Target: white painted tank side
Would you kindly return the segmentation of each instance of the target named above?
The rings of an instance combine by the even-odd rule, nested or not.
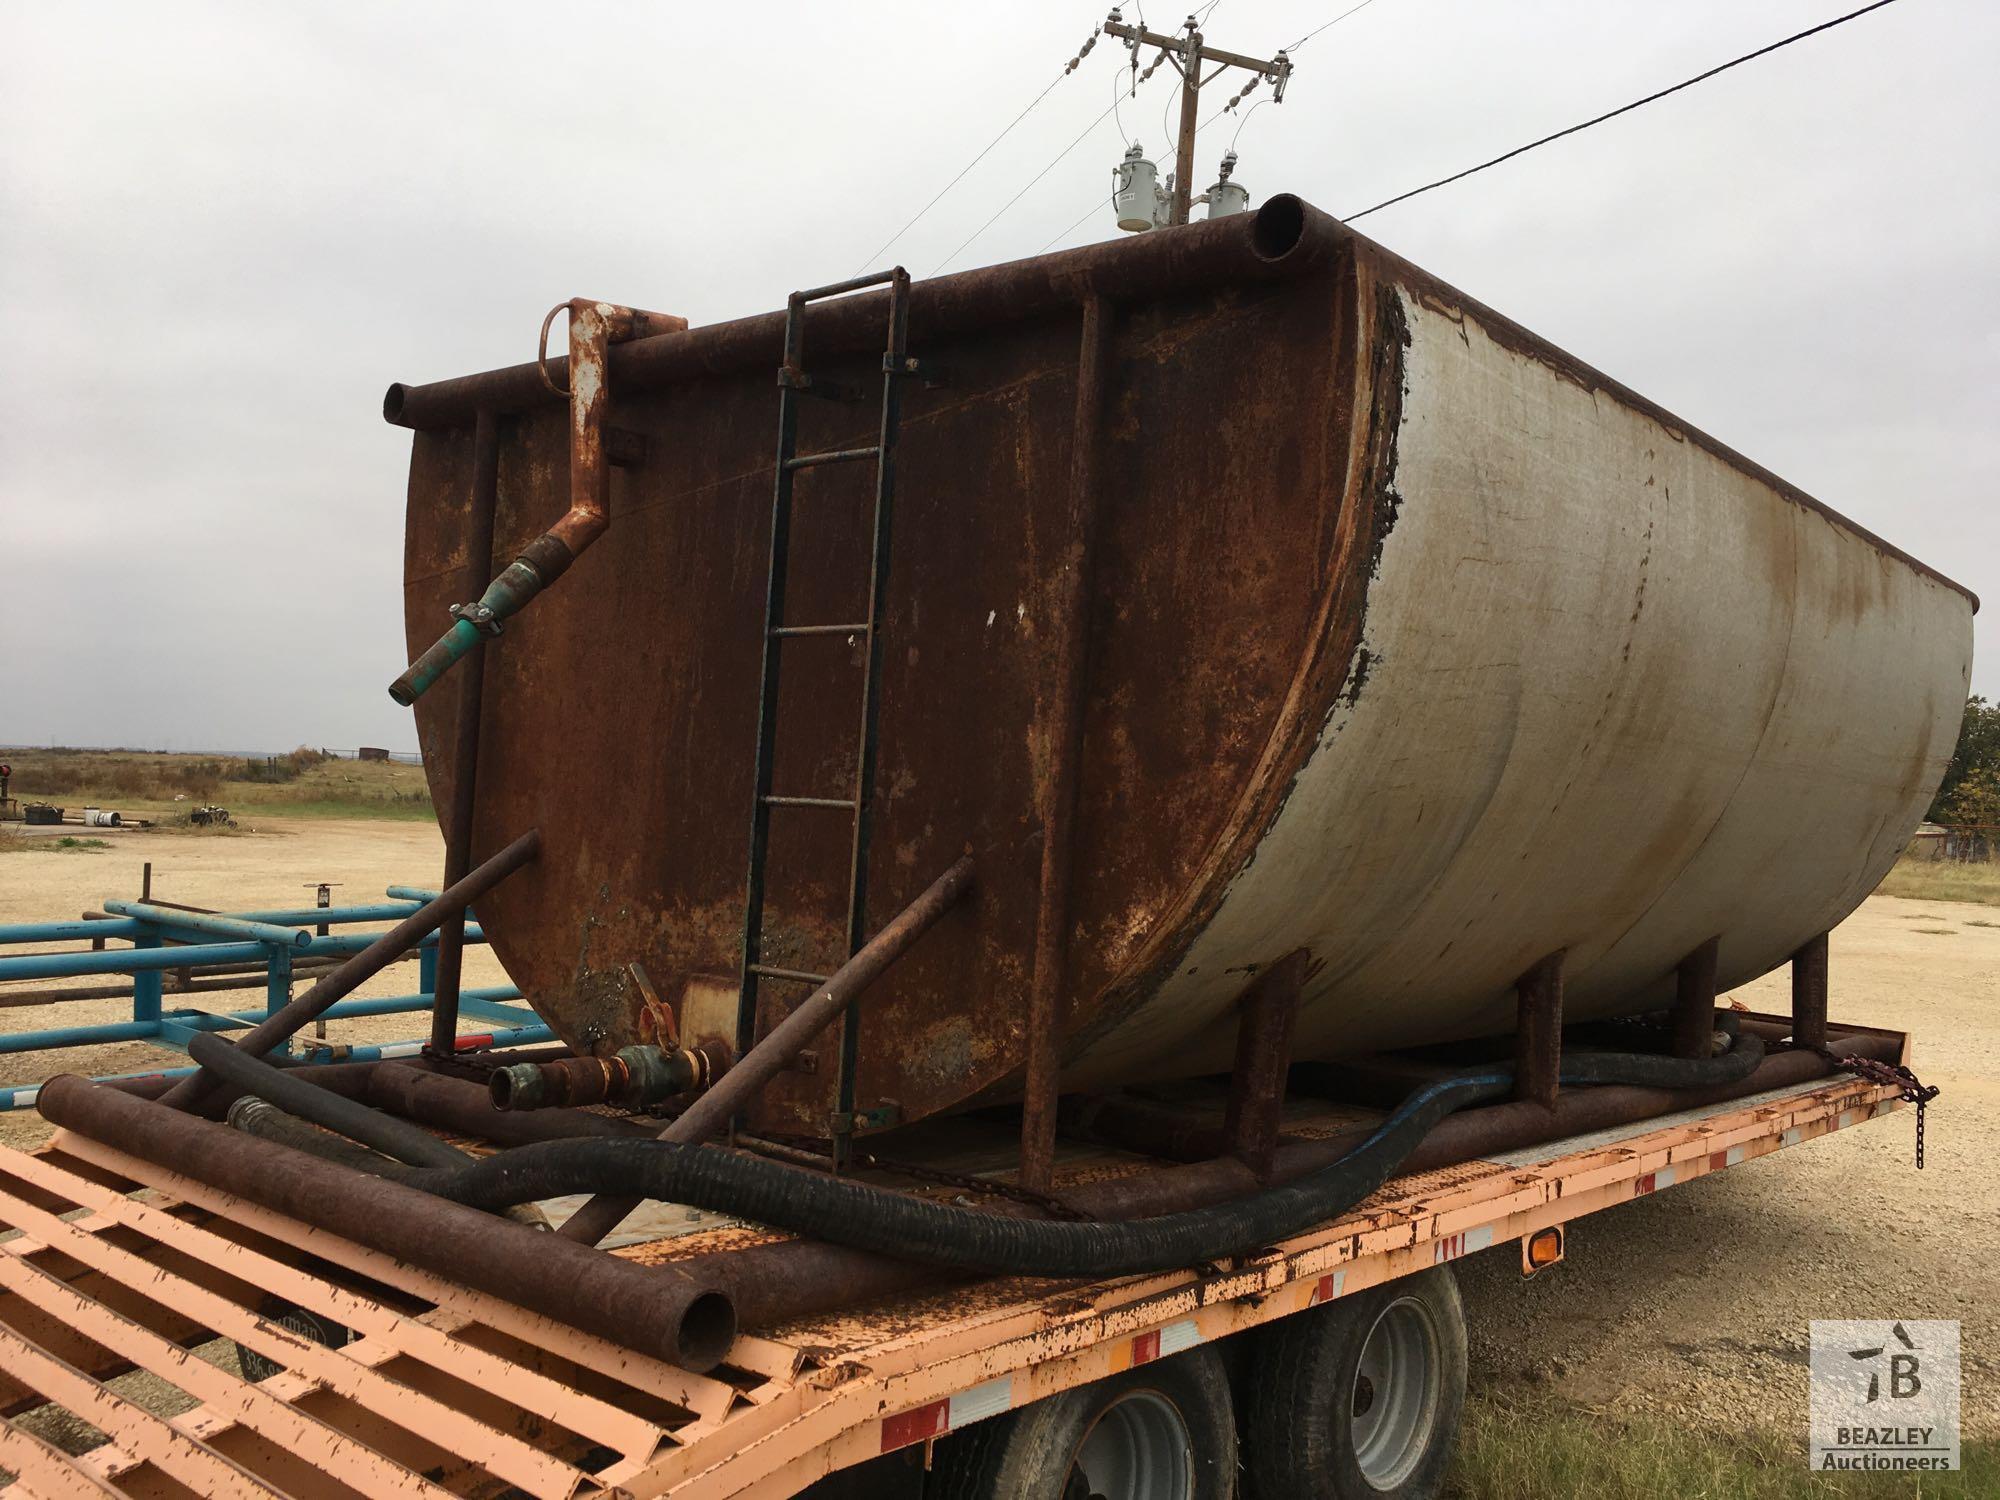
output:
[[[1410,332],[1394,482],[1401,503],[1369,594],[1359,667],[1277,819],[1168,983],[1070,1066],[1072,1087],[1227,1065],[1234,1002],[1250,968],[1304,945],[1314,956],[1297,1027],[1298,1056],[1326,1056],[1512,1029],[1512,981],[1540,956],[1567,949],[1567,1015],[1581,1019],[1663,1003],[1679,959],[1718,933],[1722,987],[1770,970],[1857,905],[1905,845],[1952,750],[1970,672],[1971,604],[1966,598],[1613,396],[1493,339],[1474,321],[1403,296]]]

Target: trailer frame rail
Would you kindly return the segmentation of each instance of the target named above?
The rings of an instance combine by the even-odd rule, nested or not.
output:
[[[1505,1156],[1398,1178],[1340,1221],[1223,1265],[1101,1282],[989,1279],[740,1337],[722,1367],[701,1376],[605,1342],[65,1131],[35,1155],[0,1148],[0,1315],[0,1460],[23,1494],[162,1493],[169,1478],[213,1494],[440,1495],[513,1488],[530,1496],[789,1495],[824,1474],[920,1444],[1043,1397],[1704,1176],[1905,1108],[1892,1087],[1844,1075]],[[45,1400],[71,1411],[107,1439],[84,1453],[63,1453],[51,1433],[13,1420]],[[222,1336],[285,1367],[258,1384],[191,1351]],[[187,1393],[188,1409],[162,1415],[117,1378],[138,1368]],[[286,1325],[284,1309],[301,1309],[353,1331],[352,1341],[330,1349]]]

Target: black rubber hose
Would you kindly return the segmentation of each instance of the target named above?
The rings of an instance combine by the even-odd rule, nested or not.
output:
[[[308,1082],[295,1072],[274,1067],[210,1033],[199,1033],[191,1039],[187,1050],[194,1061],[211,1074],[286,1111],[412,1167],[457,1170],[473,1159],[418,1126]]]
[[[1493,1067],[1445,1078],[1413,1092],[1356,1150],[1313,1174],[1230,1202],[1143,1219],[1108,1222],[1065,1222],[1014,1218],[932,1202],[708,1146],[649,1141],[581,1140],[532,1144],[453,1170],[415,1173],[409,1184],[488,1211],[528,1201],[581,1193],[617,1193],[689,1205],[903,1260],[1002,1274],[1050,1277],[1104,1277],[1174,1269],[1259,1249],[1337,1217],[1388,1181],[1431,1129],[1453,1111],[1510,1093],[1513,1070]],[[1727,1054],[1694,1061],[1636,1054],[1572,1054],[1562,1064],[1562,1082],[1688,1088],[1725,1084],[1746,1078],[1764,1057],[1761,1041],[1741,1035]]]

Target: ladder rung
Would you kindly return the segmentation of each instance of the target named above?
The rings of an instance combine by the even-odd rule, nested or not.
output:
[[[778,807],[838,809],[852,812],[858,809],[858,803],[850,799],[766,795],[760,799],[767,806]]]
[[[790,471],[828,464],[875,459],[881,452],[879,445],[861,448],[842,450],[834,450],[798,456],[785,460],[785,467]]]
[[[901,266],[885,271],[866,274],[840,282],[795,292],[790,299],[801,303],[815,301],[891,282],[903,272]]]
[[[773,637],[867,635],[871,628],[866,622],[850,624],[824,624],[776,627],[768,633]]]
[[[831,976],[760,964],[752,964],[747,966],[750,973],[760,977],[817,984],[824,984]]]

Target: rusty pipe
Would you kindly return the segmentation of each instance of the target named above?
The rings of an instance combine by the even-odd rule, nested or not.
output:
[[[695,1144],[721,1131],[770,1079],[795,1060],[804,1047],[842,1015],[849,1003],[894,963],[971,889],[974,869],[972,857],[964,855],[837,970],[829,979],[660,1133],[661,1140]],[[609,1233],[642,1200],[595,1195],[559,1230],[565,1237],[592,1245]]]
[[[614,1342],[698,1372],[718,1364],[735,1338],[736,1318],[728,1297],[669,1267],[642,1266],[476,1210],[100,1086],[76,1075],[59,1075],[43,1086],[36,1107],[50,1123],[304,1223]]]
[[[462,911],[540,853],[540,831],[531,829],[411,914],[284,1007],[238,1037],[233,1044],[254,1057],[262,1058],[353,990],[423,940],[447,918]],[[204,1070],[184,1078],[160,1100],[172,1108],[190,1109],[214,1087],[214,1077]]]
[[[461,675],[455,729],[455,745],[451,768],[453,786],[447,826],[443,886],[451,886],[470,870],[486,665],[483,651],[473,667]],[[491,412],[481,411],[475,419],[467,563],[474,581],[482,584],[490,579],[497,496],[498,420]],[[462,911],[448,919],[440,928],[434,981],[429,1047],[435,1053],[450,1054],[456,1039],[463,965],[465,915]]]
[[[1272,281],[1306,274],[1360,236],[1294,196],[1280,193],[1252,212],[1186,226],[1170,234],[1146,234],[923,281],[910,293],[911,338],[936,341],[971,329],[1028,320],[1074,309],[1092,295],[1132,301],[1215,285]],[[778,311],[660,337],[640,337],[615,346],[607,365],[619,391],[650,389],[695,377],[767,366],[783,348],[786,314]],[[433,430],[461,425],[483,406],[504,413],[534,409],[556,399],[538,364],[530,363],[419,385],[393,384],[384,396],[384,420],[410,429]],[[813,305],[805,335],[823,356],[879,350],[888,292],[865,292]]]
[[[1028,997],[1020,1169],[1022,1185],[1044,1191],[1052,1179],[1068,962],[1075,818],[1082,753],[1099,483],[1099,443],[1113,314],[1102,296],[1092,295],[1084,303],[1072,429],[1067,521],[1053,622],[1054,643],[1037,710],[1042,771],[1036,782],[1037,811],[1042,833],[1032,970]]]
[[[621,1049],[612,1057],[571,1057],[545,1062],[525,1062],[494,1070],[487,1079],[491,1107],[501,1111],[538,1111],[546,1108],[611,1103],[627,1109],[645,1109],[680,1094],[707,1087],[718,1071],[707,1050],[638,1044]]]
[[[571,1108],[549,1108],[526,1112],[502,1112],[494,1107],[486,1087],[468,1080],[423,1070],[401,1062],[384,1062],[365,1079],[364,1096],[377,1107],[421,1124],[507,1146],[546,1140],[591,1137],[650,1138],[654,1132],[641,1124]]]
[[[1817,1053],[1793,1051],[1769,1055],[1749,1076],[1731,1085],[1680,1091],[1617,1085],[1571,1088],[1560,1092],[1554,1110],[1515,1101],[1474,1108],[1450,1116],[1431,1131],[1399,1170],[1403,1176],[1813,1080],[1831,1069]],[[739,1249],[701,1253],[671,1263],[700,1283],[728,1293],[746,1329],[844,1310],[873,1300],[973,1278],[813,1240],[784,1240]],[[1371,1132],[1370,1125],[1315,1139],[1281,1139],[1266,1179],[1230,1156],[1061,1189],[1063,1201],[1081,1214],[1111,1220],[1176,1212],[1219,1202],[1302,1177],[1340,1159]],[[1891,1038],[1860,1035],[1836,1039],[1833,1050],[1894,1061],[1896,1042]],[[1033,1212],[1021,1204],[995,1203],[992,1212],[1016,1215]]]
[[[550,389],[566,395],[570,409],[570,508],[489,585],[478,601],[450,609],[455,623],[390,686],[391,697],[408,707],[485,637],[498,634],[503,620],[519,611],[560,576],[609,525],[609,468],[603,420],[609,397],[608,363],[611,344],[686,329],[686,319],[579,298],[551,309],[542,328],[543,357],[533,366]],[[545,359],[547,332],[555,316],[566,309],[569,314],[569,354],[566,363],[567,391],[555,386]]]

